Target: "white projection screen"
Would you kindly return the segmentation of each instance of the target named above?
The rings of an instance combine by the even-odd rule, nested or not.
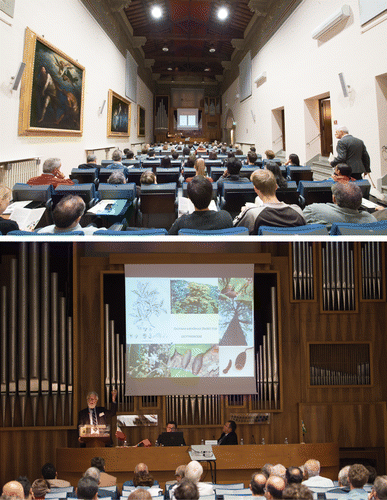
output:
[[[125,265],[126,350],[126,395],[149,395],[232,394],[251,394],[256,392],[254,332],[254,265],[179,265]]]
[[[199,110],[190,108],[189,109],[181,108],[177,108],[177,130],[197,130],[199,127],[198,122]]]
[[[128,50],[126,52],[126,63],[125,86],[125,94],[127,98],[133,102],[137,102],[137,64],[135,60]]]
[[[252,71],[251,54],[250,50],[243,59],[239,65],[239,74],[240,96],[240,102],[252,95]]]

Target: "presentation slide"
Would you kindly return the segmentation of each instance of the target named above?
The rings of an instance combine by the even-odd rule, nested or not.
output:
[[[250,394],[256,391],[255,377],[253,265],[125,265],[125,285],[127,364],[126,395],[208,394],[228,394],[241,393]]]

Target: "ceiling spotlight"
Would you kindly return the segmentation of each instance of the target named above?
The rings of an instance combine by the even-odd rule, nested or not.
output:
[[[216,50],[214,46],[212,46],[214,45],[210,46],[209,51],[210,53],[214,53]]]
[[[167,46],[163,46],[162,49],[162,51],[167,52],[169,51],[169,48]]]
[[[155,5],[151,10],[151,14],[153,17],[153,18],[157,19],[161,18],[162,14],[162,8],[161,10],[160,6]]]
[[[171,65],[167,67],[168,72],[169,71],[172,71],[173,69]]]
[[[229,13],[229,9],[223,6],[224,7],[220,7],[217,12],[217,16],[219,20],[223,21],[228,17]]]
[[[209,72],[211,69],[208,67],[207,66],[204,70],[205,72]]]

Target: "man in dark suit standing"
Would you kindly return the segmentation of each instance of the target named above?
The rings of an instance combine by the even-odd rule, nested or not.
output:
[[[336,149],[337,149],[337,155],[331,163],[331,167],[335,167],[338,163],[345,163],[352,168],[352,177],[356,179],[361,179],[363,173],[370,173],[370,158],[363,141],[350,135],[347,127],[343,126],[338,128],[335,133],[336,138],[339,139]]]
[[[238,444],[238,440],[237,435],[235,431],[236,429],[236,425],[235,421],[231,420],[225,423],[223,428],[223,432],[221,436],[218,441],[218,445],[236,445]]]
[[[115,389],[111,391],[112,396],[111,409],[109,410],[104,407],[97,406],[98,400],[98,394],[94,391],[87,393],[87,403],[88,407],[84,409],[79,412],[78,421],[78,426],[89,425],[107,425],[108,419],[116,415],[118,405],[116,401],[117,394],[117,390]],[[79,440],[82,444],[82,439],[80,436]]]

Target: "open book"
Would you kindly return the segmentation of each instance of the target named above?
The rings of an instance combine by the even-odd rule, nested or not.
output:
[[[33,231],[37,225],[46,209],[45,207],[32,209],[25,208],[21,207],[18,207],[13,209],[10,216],[10,220],[17,222],[20,230],[27,231]]]

